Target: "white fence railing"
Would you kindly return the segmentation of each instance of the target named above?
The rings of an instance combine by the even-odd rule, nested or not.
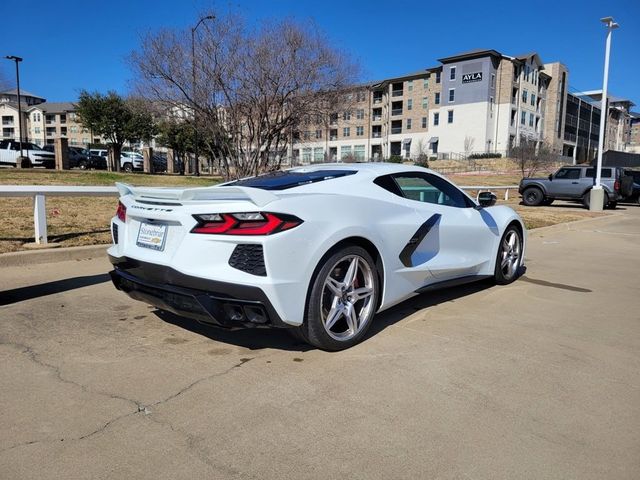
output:
[[[48,244],[47,231],[46,204],[46,196],[74,196],[78,197],[91,196],[118,196],[118,191],[116,187],[102,186],[24,186],[0,185],[0,197],[32,197],[34,200],[34,221],[35,243],[40,244]],[[504,199],[509,200],[509,191],[518,189],[518,185],[512,185],[508,186],[464,186],[459,187],[464,190],[481,192],[482,191],[504,190]]]

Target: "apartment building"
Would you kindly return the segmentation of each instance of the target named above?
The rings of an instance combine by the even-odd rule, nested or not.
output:
[[[640,112],[630,112],[631,119],[630,120],[630,139],[628,152],[632,153],[636,153],[640,154]]]
[[[86,146],[91,143],[100,143],[101,139],[94,135],[92,136],[90,131],[81,124],[75,112],[75,105],[70,102],[46,102],[33,106],[28,111],[28,134],[31,141],[39,145],[52,144],[56,138],[67,138],[70,146]]]
[[[545,115],[556,115],[545,100],[551,77],[544,71],[546,67],[535,52],[514,57],[504,55],[494,50],[476,50],[440,59],[441,65],[405,75],[363,85],[347,95],[357,95],[354,105],[332,114],[328,128],[323,128],[322,123],[304,125],[295,137],[290,154],[304,161],[348,159],[381,159],[397,155],[407,158],[415,158],[421,155],[444,158],[461,158],[471,153],[498,152],[504,154],[524,139],[540,142],[544,138]],[[552,94],[561,97],[567,89],[553,89]],[[553,68],[560,69],[559,64],[550,64]],[[565,99],[559,104],[564,108]]]
[[[38,145],[53,144],[56,138],[67,138],[70,146],[86,146],[91,143],[100,143],[102,138],[94,135],[80,123],[75,112],[75,105],[70,102],[48,102],[43,98],[25,91],[21,91],[22,128],[24,141],[32,142]],[[2,123],[1,139],[18,139],[18,117],[17,90],[11,90],[6,92],[0,92],[0,116]]]

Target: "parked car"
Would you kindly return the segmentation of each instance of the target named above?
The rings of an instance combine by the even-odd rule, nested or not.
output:
[[[143,170],[143,158],[142,154],[136,152],[130,151],[122,151],[120,159],[120,169],[126,172],[131,172],[135,170]],[[108,161],[108,150],[104,149],[92,149],[89,151],[93,154],[98,155],[104,158]]]
[[[548,205],[557,199],[582,201],[584,207],[589,208],[590,191],[593,187],[595,180],[595,166],[564,166],[546,178],[523,178],[519,185],[519,192],[522,196],[523,202],[527,206]],[[625,175],[623,167],[603,167],[601,171],[601,183],[605,192],[604,201],[604,207],[611,208],[616,208],[618,201],[631,193],[632,179]]]
[[[89,150],[90,154],[102,157],[103,158],[106,160],[108,159],[108,150],[104,149],[91,149]]]
[[[640,204],[640,170],[625,170],[626,175],[633,177],[633,183],[632,190],[631,194],[623,199],[622,201],[628,203],[636,203]]]
[[[158,153],[154,153],[152,157],[153,173],[163,173],[167,171],[167,158],[166,154]]]
[[[135,299],[205,323],[228,327],[261,326],[290,328],[300,339],[325,350],[341,350],[362,341],[376,313],[419,293],[446,286],[490,278],[507,285],[521,275],[525,252],[526,230],[520,216],[508,206],[494,206],[497,196],[486,191],[476,201],[442,176],[426,168],[385,163],[304,166],[205,188],[146,188],[117,184],[121,197],[111,227],[114,244],[107,250],[114,269],[111,274],[115,286]]]
[[[22,168],[26,168],[42,166],[49,169],[55,168],[55,156],[51,153],[47,152],[37,145],[29,142],[22,142],[22,151],[23,159],[21,165]],[[0,141],[0,164],[12,166],[16,166],[21,153],[21,149],[20,142],[13,140],[5,140]]]
[[[139,153],[131,151],[122,151],[120,160],[121,164],[121,169],[126,172],[131,172],[135,170],[143,170],[143,155]]]
[[[93,155],[86,149],[70,146],[67,152],[69,163],[69,168],[90,169],[106,169],[107,167],[106,159],[97,155]],[[49,152],[55,153],[55,146],[50,144],[43,146],[43,149]]]

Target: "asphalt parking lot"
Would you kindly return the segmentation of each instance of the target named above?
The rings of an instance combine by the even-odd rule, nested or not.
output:
[[[347,351],[333,354],[305,348],[283,331],[220,331],[160,313],[117,292],[108,281],[106,259],[4,268],[0,277],[0,467],[1,479],[116,479],[286,479],[640,479],[640,207],[624,206],[607,217],[537,230],[529,236],[526,276],[507,288],[481,284],[422,295],[379,315],[367,341]]]

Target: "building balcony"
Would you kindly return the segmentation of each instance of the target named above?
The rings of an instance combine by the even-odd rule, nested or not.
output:
[[[401,134],[402,132],[402,127],[395,127],[391,128],[391,134]]]
[[[336,135],[330,135],[329,138],[330,141],[336,141],[338,138],[338,136]]]
[[[381,96],[379,97],[373,97],[373,99],[372,103],[375,104],[382,104],[383,100],[383,97]]]
[[[403,90],[393,90],[392,93],[392,97],[398,97],[403,96]]]
[[[372,117],[372,121],[376,122],[378,121],[382,121],[382,115],[373,115]]]
[[[382,132],[378,132],[378,131],[376,132],[372,132],[372,138],[381,138],[382,136]]]
[[[3,127],[4,126],[12,127],[15,126],[13,120],[8,120],[10,121],[3,120],[2,123]]]
[[[393,115],[391,116],[402,115],[403,111],[403,109],[392,109],[391,114]]]

